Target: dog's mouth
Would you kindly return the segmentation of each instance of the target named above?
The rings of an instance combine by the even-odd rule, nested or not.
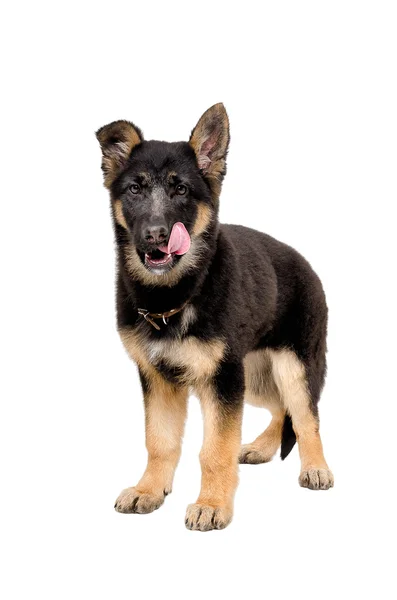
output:
[[[144,258],[145,265],[149,268],[154,269],[160,269],[164,270],[168,269],[172,267],[175,261],[175,257],[173,254],[164,252],[158,249],[156,249],[148,253],[145,253]]]
[[[167,245],[162,245],[154,249],[144,253],[144,257],[141,257],[146,267],[158,273],[164,272],[172,268],[177,261],[185,254],[189,251],[191,242],[190,236],[183,223],[178,222],[173,225],[171,233],[169,237]]]

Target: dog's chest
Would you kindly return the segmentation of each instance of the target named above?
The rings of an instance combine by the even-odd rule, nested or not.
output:
[[[168,381],[174,383],[183,383],[189,385],[214,375],[224,354],[226,344],[218,339],[204,341],[191,335],[181,339],[150,340],[133,330],[129,329],[120,330],[120,336],[129,355],[148,376],[152,375],[154,370],[159,373]]]
[[[216,371],[224,352],[224,345],[220,340],[202,341],[192,335],[181,340],[148,342],[146,349],[149,363],[167,380],[172,383],[182,382],[188,384],[192,384],[196,381],[211,377]]]

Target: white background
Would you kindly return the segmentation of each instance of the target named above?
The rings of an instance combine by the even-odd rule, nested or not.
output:
[[[215,598],[301,598],[394,597],[393,585],[395,522],[396,391],[395,236],[397,105],[396,82],[396,15],[394,2],[131,2],[14,2],[4,9],[1,24],[2,91],[1,96],[1,343],[2,347],[1,488],[2,599]],[[209,106],[222,100],[232,121],[229,167],[221,199],[221,220],[256,227],[292,245],[307,257],[323,280],[329,305],[329,374],[319,410],[326,457],[335,474],[335,489],[316,493],[298,487],[299,461],[296,447],[289,459],[259,466],[241,466],[234,521],[227,530],[201,534],[184,529],[185,506],[197,498],[200,478],[198,456],[202,433],[198,400],[191,400],[183,453],[173,492],[159,511],[146,516],[116,514],[112,504],[122,488],[137,483],[145,464],[143,409],[137,374],[123,350],[115,329],[113,236],[107,194],[102,185],[99,148],[93,131],[119,117],[135,121],[149,139],[186,140],[199,117]],[[250,442],[267,426],[267,412],[246,408],[243,441]]]

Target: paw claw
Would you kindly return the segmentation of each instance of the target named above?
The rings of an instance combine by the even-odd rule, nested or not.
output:
[[[312,469],[303,470],[300,475],[299,480],[299,484],[303,487],[314,490],[326,490],[334,486],[334,478],[332,472],[328,469],[320,468],[322,469],[310,468]]]
[[[185,521],[186,527],[191,530],[202,531],[207,531],[217,529],[223,529],[229,524],[232,519],[232,511],[225,507],[214,507],[197,504],[192,504],[188,506]]]
[[[272,459],[272,456],[269,456],[260,450],[255,448],[252,444],[242,445],[239,457],[239,464],[260,464],[268,462]]]
[[[152,512],[161,506],[164,501],[164,496],[160,496],[152,494],[140,492],[135,487],[124,489],[117,499],[115,505],[116,512],[131,514],[131,513],[146,514]]]

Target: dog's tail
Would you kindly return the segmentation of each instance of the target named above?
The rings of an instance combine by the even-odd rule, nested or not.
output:
[[[296,442],[296,436],[292,426],[292,421],[290,416],[286,414],[283,425],[281,447],[281,451],[280,456],[283,461],[289,454],[293,448]]]

